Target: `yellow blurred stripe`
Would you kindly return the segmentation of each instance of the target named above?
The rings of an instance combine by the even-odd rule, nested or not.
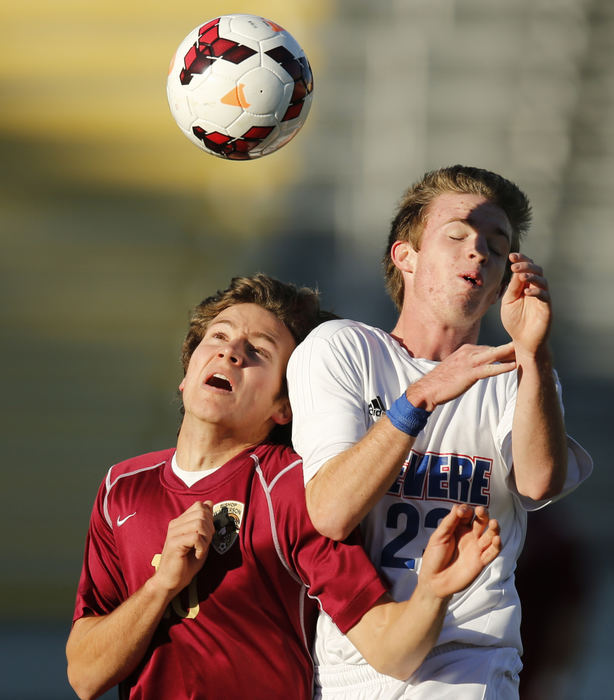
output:
[[[23,3],[7,3],[0,10],[0,23],[5,31],[0,46],[0,133],[50,142],[76,142],[87,152],[89,143],[96,159],[68,157],[56,165],[68,176],[133,184],[142,187],[161,186],[200,191],[200,173],[215,173],[220,189],[231,185],[244,189],[269,187],[289,181],[287,159],[291,156],[283,151],[259,161],[259,180],[255,184],[250,164],[229,164],[199,151],[178,130],[168,110],[165,87],[168,64],[178,44],[193,27],[213,16],[229,12],[228,2],[216,2],[197,6],[191,2],[184,9],[173,4],[136,0],[96,2],[89,0],[33,0]],[[315,27],[324,20],[331,3],[327,0],[294,2],[261,0],[257,12],[284,25],[307,50]],[[253,2],[233,2],[232,12],[256,13]],[[294,145],[292,176],[297,177],[297,141]],[[308,124],[297,138],[306,138]]]

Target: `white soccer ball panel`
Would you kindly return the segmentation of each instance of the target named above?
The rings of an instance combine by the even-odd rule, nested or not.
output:
[[[236,101],[237,85],[232,76],[217,75],[210,72],[201,88],[193,93],[190,98],[193,113],[199,119],[206,120],[220,127],[226,127],[236,120],[243,111],[242,105]]]
[[[277,131],[278,125],[275,121],[271,119],[270,115],[259,115],[243,112],[236,120],[233,124],[228,127],[227,133],[234,138],[242,138],[251,128],[271,128]]]
[[[193,113],[192,113],[190,101],[186,93],[173,92],[169,90],[167,92],[170,109],[173,116],[178,125],[183,129],[193,121]]]
[[[277,29],[275,23],[270,22],[261,17],[250,15],[232,15],[227,17],[228,21],[228,35],[238,40],[242,38],[247,41],[254,40],[258,43],[277,35],[281,28]],[[224,29],[226,37],[226,25]]]
[[[241,99],[241,105],[246,112],[252,115],[267,115],[270,119],[270,115],[275,115],[279,105],[283,104],[285,96],[284,86],[276,74],[267,68],[260,67],[243,74],[238,83],[238,92]]]

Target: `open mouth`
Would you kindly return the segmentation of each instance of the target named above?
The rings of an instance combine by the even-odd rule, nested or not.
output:
[[[206,380],[205,384],[212,387],[226,391],[231,392],[232,390],[232,386],[230,380],[223,375],[218,373],[215,373]]]
[[[468,273],[469,274],[463,274],[462,277],[465,281],[469,282],[473,287],[482,287],[482,282],[481,278],[477,275],[472,274]]]

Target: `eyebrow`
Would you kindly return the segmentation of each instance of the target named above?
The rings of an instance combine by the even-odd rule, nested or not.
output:
[[[273,335],[264,331],[254,331],[250,336],[264,340],[277,347],[278,343],[278,339]],[[237,327],[236,323],[230,319],[214,319],[209,326],[209,329],[216,325],[220,325],[223,324],[229,326],[233,329]]]

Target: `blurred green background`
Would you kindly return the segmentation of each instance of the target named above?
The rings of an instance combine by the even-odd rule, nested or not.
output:
[[[70,698],[63,658],[89,514],[97,486],[112,462],[173,444],[178,424],[179,349],[191,307],[237,274],[263,271],[300,284],[319,285],[325,304],[341,314],[390,328],[394,312],[384,293],[378,264],[392,211],[404,188],[425,170],[459,161],[491,168],[517,181],[533,200],[536,220],[525,249],[544,265],[552,285],[556,318],[553,343],[566,398],[568,428],[595,456],[595,476],[535,529],[564,539],[561,589],[571,578],[580,580],[571,598],[550,598],[551,613],[576,635],[563,660],[545,660],[541,681],[551,690],[539,696],[567,700],[608,697],[608,620],[614,613],[614,566],[600,553],[612,550],[608,427],[613,397],[614,295],[612,220],[614,173],[614,8],[609,0],[423,0],[391,1],[338,0],[183,3],[56,0],[34,0],[0,8],[0,152],[2,159],[0,198],[4,483],[1,494],[0,660],[3,682],[0,698]],[[215,15],[233,12],[260,14],[284,25],[304,47],[315,74],[315,97],[307,125],[286,148],[257,162],[235,163],[208,156],[187,141],[170,117],[165,94],[166,69],[178,44],[192,28]],[[484,341],[501,339],[495,310],[485,328]]]

